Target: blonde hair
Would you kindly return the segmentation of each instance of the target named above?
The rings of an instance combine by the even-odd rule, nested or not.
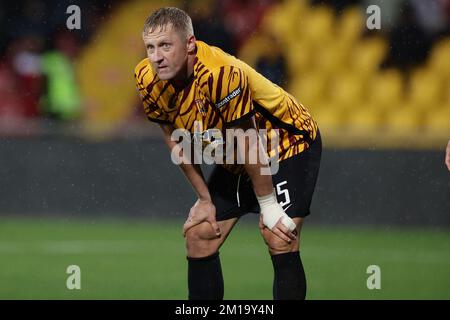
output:
[[[174,7],[163,7],[153,12],[146,20],[144,26],[143,32],[144,34],[155,31],[158,28],[162,28],[168,25],[168,24],[172,24],[174,30],[183,36],[187,39],[192,35],[194,35],[192,21],[189,15],[184,11],[178,8]]]

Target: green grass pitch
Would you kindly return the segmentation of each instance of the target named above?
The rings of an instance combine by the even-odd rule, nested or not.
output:
[[[0,299],[187,299],[186,271],[187,267],[183,238],[181,232],[182,220],[94,220],[34,218],[28,219],[0,218]],[[316,226],[305,223],[301,239],[301,251],[308,281],[307,299],[450,299],[450,234],[447,229],[441,231],[417,228],[324,226]],[[259,233],[256,219],[248,219],[237,224],[220,252],[225,283],[225,299],[272,299],[272,265],[265,246]],[[66,270],[69,265],[78,265],[81,269],[81,290],[68,290],[66,286],[67,275]],[[369,265],[378,265],[381,270],[381,289],[368,290],[366,283],[369,276],[366,272]]]

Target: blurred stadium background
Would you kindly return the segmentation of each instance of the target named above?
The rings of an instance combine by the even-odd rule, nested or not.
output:
[[[450,0],[331,0],[327,1],[285,0],[107,1],[51,1],[31,0],[0,3],[0,248],[0,299],[185,299],[187,295],[185,254],[181,226],[194,197],[180,171],[172,163],[156,126],[146,122],[134,84],[133,67],[146,55],[140,38],[143,21],[154,8],[171,5],[182,7],[192,16],[197,38],[234,54],[295,95],[319,122],[325,149],[312,212],[303,230],[301,250],[308,278],[308,299],[450,299],[450,179],[444,164],[444,149],[450,137]],[[236,228],[221,251],[224,273],[226,299],[271,299],[271,263],[257,228],[257,216],[247,216]],[[66,267],[73,264],[80,265],[82,290],[66,289]],[[68,30],[66,8],[73,3],[81,8],[81,30]],[[366,7],[375,4],[381,8],[381,30],[368,30]],[[367,290],[367,266],[378,265],[381,269],[381,290]]]

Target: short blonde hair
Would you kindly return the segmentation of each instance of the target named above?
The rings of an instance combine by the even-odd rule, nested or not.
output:
[[[162,28],[171,23],[174,29],[175,30],[187,39],[194,34],[194,32],[191,18],[186,12],[178,8],[174,7],[164,7],[155,11],[149,16],[145,22],[143,32],[145,34],[149,32],[153,32],[156,28]]]

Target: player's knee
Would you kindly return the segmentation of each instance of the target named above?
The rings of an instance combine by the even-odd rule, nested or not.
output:
[[[188,229],[186,233],[186,243],[187,255],[190,257],[202,257],[209,256],[215,253],[218,249],[220,245],[220,241],[216,236],[210,224],[205,222]]]
[[[269,251],[271,255],[286,253],[290,252],[294,252],[299,250],[299,241],[297,237],[297,239],[290,242],[290,243],[280,238],[268,230],[267,229],[263,231],[263,237],[268,247]]]

